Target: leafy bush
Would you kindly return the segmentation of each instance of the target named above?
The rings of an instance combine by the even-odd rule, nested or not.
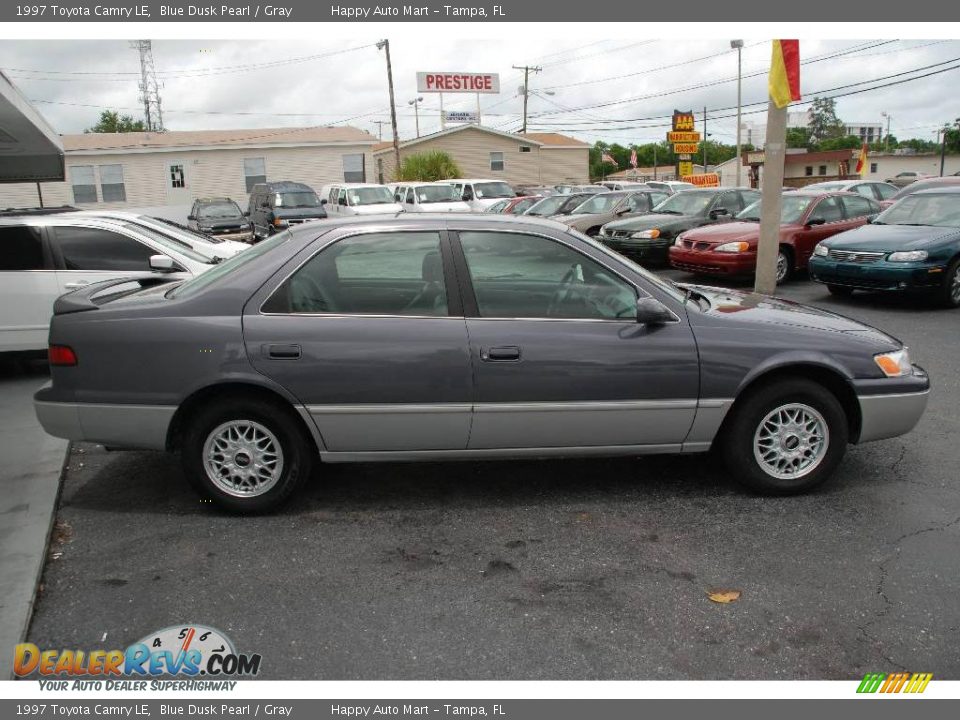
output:
[[[400,181],[436,181],[456,178],[462,175],[461,169],[447,152],[441,151],[428,151],[407,156],[402,162],[396,179]]]

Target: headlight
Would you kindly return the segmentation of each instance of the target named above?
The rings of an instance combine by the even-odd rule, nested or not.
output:
[[[632,233],[631,237],[637,239],[654,239],[660,237],[660,230],[655,228],[649,230],[641,231]]]
[[[734,242],[725,243],[714,248],[715,251],[729,253],[737,253],[749,251],[749,243],[745,241],[738,241]]]
[[[827,247],[821,243],[815,246],[813,253],[814,255],[824,257],[828,256],[829,251]]]
[[[888,377],[898,377],[913,374],[912,366],[909,358],[908,349],[905,347],[900,350],[886,353],[878,354],[874,356],[875,362],[884,374]]]
[[[887,259],[892,262],[914,262],[926,260],[928,256],[928,251],[919,250],[917,251],[902,251],[891,253]]]

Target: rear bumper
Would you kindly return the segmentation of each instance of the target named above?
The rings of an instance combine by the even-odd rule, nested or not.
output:
[[[821,257],[815,256],[809,260],[808,268],[811,279],[821,283],[857,289],[891,291],[922,291],[933,290],[941,286],[946,268],[942,265],[921,263],[891,263],[883,261],[866,264],[843,262]]]
[[[34,397],[35,413],[41,425],[48,434],[69,440],[99,443],[110,446],[162,450],[166,449],[167,432],[176,409],[176,406],[156,406],[59,402],[45,399],[51,393],[49,384],[38,391]]]
[[[914,375],[907,378],[898,379],[895,393],[876,393],[884,381],[865,381],[855,382],[861,414],[861,429],[857,442],[865,442],[895,437],[908,433],[916,426],[925,411],[929,397],[930,385],[928,375],[920,368],[915,366]]]
[[[711,251],[695,251],[673,246],[669,250],[669,260],[672,267],[692,273],[721,276],[746,276],[755,274],[756,262],[756,252],[734,253],[726,253]]]

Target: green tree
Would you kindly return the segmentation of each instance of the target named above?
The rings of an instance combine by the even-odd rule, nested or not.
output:
[[[847,149],[856,149],[862,147],[863,141],[860,137],[850,135],[827,139],[818,143],[818,149],[822,151],[827,151]]]
[[[946,130],[945,137],[946,152],[951,153],[960,153],[960,127]]]
[[[789,148],[804,148],[810,150],[815,146],[811,136],[811,129],[808,127],[796,127],[794,128],[788,128],[786,132],[786,146]]]
[[[443,151],[429,151],[410,155],[404,158],[396,175],[396,180],[405,181],[420,181],[431,182],[460,177],[462,173],[461,169],[449,154]]]
[[[117,133],[142,132],[146,129],[142,120],[134,120],[132,116],[126,115],[120,115],[118,111],[104,110],[101,114],[98,123],[92,127],[85,130],[84,133]]]
[[[844,126],[837,116],[836,111],[836,104],[834,98],[815,98],[810,111],[810,124],[811,138],[818,143],[828,139],[843,137]]]

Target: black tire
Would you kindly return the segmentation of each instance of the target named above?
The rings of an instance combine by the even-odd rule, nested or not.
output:
[[[792,253],[787,249],[781,246],[778,250],[777,265],[777,270],[776,285],[781,285],[790,280],[794,270],[794,266]]]
[[[599,238],[600,234],[600,226],[596,226],[587,230],[585,234],[589,237],[594,238]]]
[[[841,297],[850,297],[854,292],[852,288],[837,285],[829,284],[828,283],[827,288],[830,294]]]
[[[748,391],[748,395],[738,400],[717,442],[721,442],[721,450],[726,464],[735,481],[755,492],[770,495],[789,495],[802,493],[817,487],[828,479],[844,456],[849,435],[847,417],[839,401],[829,390],[815,382],[799,378],[785,378],[767,383]],[[779,409],[791,405],[800,405],[817,412],[826,427],[825,448],[813,468],[793,477],[780,477],[768,471],[754,453],[755,441],[761,425],[770,414]],[[791,441],[789,433],[785,440]],[[802,451],[802,444],[796,451]]]
[[[299,486],[312,472],[317,455],[312,439],[292,410],[279,402],[272,402],[258,398],[239,398],[215,403],[198,411],[184,429],[181,451],[181,463],[188,481],[202,497],[210,499],[222,509],[239,514],[258,514],[277,508],[289,499]],[[256,494],[231,494],[223,484],[216,482],[208,475],[205,459],[205,446],[211,435],[228,423],[255,423],[272,435],[274,439],[266,438],[268,449],[273,439],[280,445],[282,466],[278,476],[269,488]],[[241,448],[236,450],[233,467],[236,473],[250,472],[249,466],[240,466],[239,460],[245,451]],[[228,468],[221,468],[228,475],[232,471]],[[250,433],[257,428],[251,425]],[[223,454],[229,455],[233,450]]]
[[[945,274],[942,285],[938,292],[938,301],[941,306],[948,308],[955,308],[960,307],[960,257],[951,262]]]

